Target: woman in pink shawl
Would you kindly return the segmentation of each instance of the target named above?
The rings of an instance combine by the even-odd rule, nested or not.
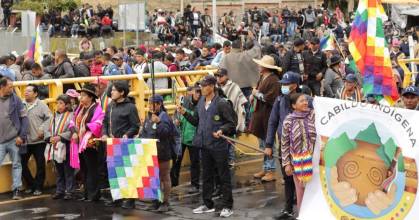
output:
[[[70,125],[70,128],[72,132],[72,136],[70,154],[70,165],[74,168],[80,168],[84,178],[83,180],[84,184],[84,197],[80,200],[93,201],[98,201],[100,197],[100,192],[98,182],[99,177],[98,164],[98,158],[97,143],[93,139],[101,137],[102,123],[104,118],[104,114],[100,106],[96,101],[97,97],[94,86],[90,84],[86,84],[80,91],[80,105],[75,112],[73,119]]]

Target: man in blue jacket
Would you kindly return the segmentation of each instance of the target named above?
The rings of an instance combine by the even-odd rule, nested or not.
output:
[[[282,95],[278,96],[275,101],[270,115],[269,120],[266,140],[265,153],[268,156],[272,157],[272,148],[274,147],[275,137],[276,133],[280,139],[282,132],[282,128],[283,122],[288,114],[292,113],[292,109],[290,101],[290,95],[297,92],[299,82],[301,78],[299,74],[294,72],[289,71],[284,74],[282,80],[280,81],[281,85],[282,83],[281,90]],[[282,174],[285,184],[285,192],[286,202],[285,207],[280,214],[279,219],[285,219],[289,218],[293,216],[293,208],[295,193],[295,187],[294,182],[292,176],[287,176],[284,169],[281,164],[281,170]],[[279,155],[281,152],[279,149]],[[279,162],[282,164],[282,161]]]
[[[12,172],[13,182],[12,187],[13,195],[12,199],[17,200],[22,198],[18,189],[22,186],[21,176],[22,177],[21,153],[26,153],[26,147],[24,144],[27,136],[29,121],[28,123],[27,112],[22,102],[13,91],[13,87],[12,80],[6,77],[0,75],[0,124],[3,126],[0,126],[0,166],[8,152],[12,163]]]

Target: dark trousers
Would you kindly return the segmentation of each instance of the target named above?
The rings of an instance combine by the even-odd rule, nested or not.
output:
[[[249,123],[251,118],[251,114],[250,110],[251,108],[251,104],[250,102],[246,102],[244,107],[245,107],[246,114],[245,117],[245,124],[247,129],[249,127]],[[251,87],[244,87],[246,88],[241,88],[242,93],[243,93],[247,100],[249,100],[249,98],[252,93],[253,88]]]
[[[56,194],[73,193],[74,191],[75,181],[74,170],[70,165],[70,160],[69,145],[67,145],[66,148],[66,160],[62,163],[58,163],[54,161],[57,173],[56,186]]]
[[[321,82],[314,79],[310,79],[307,81],[307,85],[311,90],[313,94],[313,95],[318,96],[320,96],[321,90]]]
[[[294,183],[293,176],[287,176],[285,171],[285,167],[282,166],[282,159],[280,159],[281,168],[281,172],[285,183],[284,182],[285,200],[285,209],[288,213],[292,213],[293,211],[293,207],[295,199],[295,187]],[[282,156],[278,157],[281,158],[281,157]]]
[[[9,9],[3,9],[3,16],[4,14],[3,23],[4,27],[6,27],[6,29],[9,25],[9,21],[11,14],[11,10]]]
[[[177,159],[173,161],[173,165],[170,173],[171,177],[172,186],[174,187],[178,185],[179,185],[180,173],[181,166],[183,158],[186,148],[188,149],[189,153],[189,157],[191,164],[190,169],[191,181],[191,185],[197,188],[199,188],[200,168],[200,148],[195,147],[182,144],[182,154]]]
[[[100,196],[99,184],[99,179],[98,156],[98,151],[92,148],[88,148],[79,155],[80,159],[80,167],[84,177],[83,181],[85,190],[84,193],[84,197],[89,199],[90,200],[97,200]]]
[[[222,204],[222,208],[232,208],[233,206],[232,187],[230,171],[228,161],[228,148],[227,146],[222,150],[214,150],[202,149],[203,182],[203,198],[204,204],[209,208],[214,208],[214,203],[212,199],[212,195],[214,191],[214,185],[215,171],[220,178],[221,190],[222,198],[221,196]]]
[[[21,156],[22,170],[22,174],[23,178],[26,183],[28,188],[34,190],[42,190],[45,179],[45,161],[44,152],[46,147],[46,143],[42,143],[38,144],[28,144],[27,147],[27,153],[26,153]],[[28,166],[28,162],[30,158],[33,154],[36,164],[36,172],[35,179],[32,175],[30,171]]]
[[[101,142],[98,149],[98,163],[99,181],[99,187],[100,189],[104,189],[109,188],[108,174],[106,158],[107,158],[106,145],[105,143]]]

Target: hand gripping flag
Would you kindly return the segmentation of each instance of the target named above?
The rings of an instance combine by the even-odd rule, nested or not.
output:
[[[160,188],[159,167],[157,156],[157,151],[156,140],[152,139],[107,139],[107,157],[108,177],[113,200],[128,198],[149,199],[162,201],[162,196]]]
[[[352,27],[349,42],[349,49],[358,68],[363,78],[363,94],[373,94],[377,96],[383,96],[387,102],[392,106],[399,97],[395,80],[393,75],[389,52],[385,38],[383,24],[387,19],[385,12],[380,0],[360,0]]]

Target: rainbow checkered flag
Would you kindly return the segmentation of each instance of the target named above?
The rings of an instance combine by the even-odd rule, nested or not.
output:
[[[349,42],[349,49],[358,68],[363,78],[363,94],[372,94],[384,97],[388,104],[393,105],[398,100],[399,96],[394,76],[393,77],[390,55],[384,33],[383,24],[388,18],[385,12],[380,0],[359,0],[359,4],[356,13],[352,27]]]
[[[128,198],[149,199],[162,201],[162,196],[160,188],[159,169],[157,154],[156,140],[152,139],[107,139],[107,157],[108,177],[113,200]]]

